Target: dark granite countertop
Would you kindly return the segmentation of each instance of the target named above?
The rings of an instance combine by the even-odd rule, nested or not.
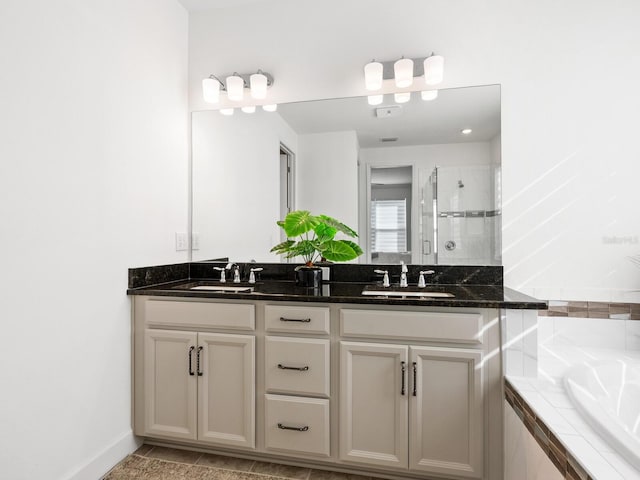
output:
[[[138,295],[247,300],[289,301],[323,303],[342,303],[444,307],[464,307],[518,309],[547,309],[547,302],[541,301],[501,285],[445,284],[432,284],[423,289],[411,286],[401,291],[409,292],[424,290],[432,292],[445,292],[454,295],[450,298],[412,297],[366,296],[362,295],[363,289],[388,290],[398,291],[397,286],[386,289],[379,284],[368,282],[364,283],[354,282],[327,282],[318,289],[309,289],[296,286],[292,280],[266,280],[251,284],[244,282],[237,284],[228,281],[223,284],[216,280],[183,278],[179,280],[158,284],[146,285],[128,289],[127,294]],[[254,287],[252,292],[221,292],[202,290],[191,290],[192,287],[201,285],[235,287]]]

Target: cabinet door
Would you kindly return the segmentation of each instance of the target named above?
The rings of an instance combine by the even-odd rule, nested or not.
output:
[[[197,384],[195,370],[196,333],[188,332],[157,330],[145,330],[145,339],[144,388],[145,404],[145,434],[185,439],[196,439],[196,420]],[[189,369],[190,365],[191,356],[191,374]]]
[[[400,468],[406,468],[408,461],[408,427],[407,423],[408,367],[407,363],[408,347],[401,345],[389,345],[354,342],[340,342],[340,459],[346,461]]]
[[[198,346],[200,357],[200,363],[198,393],[198,440],[221,445],[255,448],[255,336],[205,333],[198,333]]]
[[[437,474],[476,478],[483,477],[483,456],[482,353],[476,350],[466,349],[425,347],[410,347],[411,387],[409,422],[410,438],[410,469]]]

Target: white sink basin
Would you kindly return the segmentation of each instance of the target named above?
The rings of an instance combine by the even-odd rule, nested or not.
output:
[[[199,286],[195,286],[190,288],[190,290],[195,290],[217,292],[226,292],[239,293],[252,292],[254,287],[230,286],[204,285],[201,285]]]
[[[405,297],[418,297],[441,298],[451,298],[455,296],[451,293],[443,292],[419,291],[407,291],[385,290],[363,290],[362,295],[369,296],[382,296]]]

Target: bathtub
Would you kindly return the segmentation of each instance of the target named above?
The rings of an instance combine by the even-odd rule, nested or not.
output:
[[[565,373],[564,382],[568,395],[578,411],[584,416],[587,421],[610,445],[630,462],[636,469],[640,470],[640,360],[618,359],[592,365],[580,365],[572,367]]]

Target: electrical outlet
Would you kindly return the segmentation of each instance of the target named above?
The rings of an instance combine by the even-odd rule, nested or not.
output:
[[[199,233],[193,231],[191,239],[192,243],[192,250],[199,250]]]
[[[188,237],[187,233],[180,232],[176,232],[175,236],[176,246],[176,251],[184,251],[188,250]]]

